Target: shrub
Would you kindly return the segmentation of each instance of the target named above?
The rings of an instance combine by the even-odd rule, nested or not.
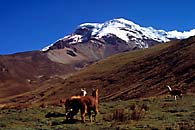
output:
[[[178,125],[178,130],[195,130],[195,122],[182,121],[184,122],[179,122]]]
[[[113,113],[113,120],[117,121],[121,121],[122,122],[126,120],[127,118],[125,117],[127,117],[124,111],[124,109],[116,109]]]
[[[6,122],[1,122],[0,124],[0,128],[6,127]]]
[[[145,109],[143,110],[147,111],[149,110],[149,106],[146,104],[142,104],[141,107],[141,109]]]
[[[136,120],[137,121],[145,117],[145,109],[144,109],[140,107],[137,107],[137,105],[133,111],[132,110],[131,117],[130,115],[131,120]]]
[[[130,110],[134,110],[137,106],[138,105],[134,104],[130,106]]]
[[[149,108],[148,106],[144,104],[140,106],[138,106],[134,104],[131,106],[130,105],[130,110],[132,111],[127,110],[129,111],[125,111],[125,109],[117,109],[113,112],[113,116],[112,119],[116,121],[124,122],[130,120],[135,120],[137,121],[143,119],[145,116],[145,112],[150,109]]]

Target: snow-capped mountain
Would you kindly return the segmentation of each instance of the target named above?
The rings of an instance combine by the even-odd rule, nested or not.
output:
[[[83,55],[89,57],[94,57],[91,59],[100,59],[113,54],[126,51],[142,48],[147,48],[156,44],[169,41],[175,39],[183,39],[195,35],[195,29],[192,30],[188,32],[183,32],[173,31],[167,32],[163,30],[157,30],[151,27],[142,27],[138,25],[131,21],[126,20],[122,18],[118,18],[120,19],[115,19],[107,21],[103,23],[86,23],[79,25],[73,33],[62,38],[58,40],[54,43],[49,46],[41,50],[43,51],[47,51],[51,50],[68,48],[71,49],[71,54],[77,55],[75,54],[79,52]]]

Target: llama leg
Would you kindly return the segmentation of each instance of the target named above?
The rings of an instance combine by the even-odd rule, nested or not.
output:
[[[88,110],[88,114],[90,122],[92,122],[92,119],[91,112],[92,111]]]
[[[96,115],[99,113],[98,104],[97,102],[95,109],[94,121],[96,121]]]
[[[98,114],[98,110],[97,109],[95,110],[94,121],[96,121],[96,115]]]
[[[82,122],[85,123],[85,116],[87,112],[87,107],[85,103],[83,104],[82,105],[81,110],[80,108]]]
[[[96,106],[94,110],[93,110],[95,114],[93,116],[93,121],[96,121],[96,116],[98,113],[98,108]]]
[[[96,112],[93,116],[93,121],[96,121],[96,114],[97,116]]]
[[[85,113],[81,113],[81,118],[83,123],[85,123]]]

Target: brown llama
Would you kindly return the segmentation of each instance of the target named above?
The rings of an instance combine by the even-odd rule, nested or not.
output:
[[[67,105],[71,107],[66,107],[66,105],[65,105],[66,109],[65,111],[67,112],[65,114],[66,116],[67,121],[68,119],[72,120],[74,116],[75,115],[79,112],[79,108],[80,107],[71,105],[75,103],[78,102],[73,99],[75,99],[82,98],[80,97],[86,96],[87,92],[85,88],[83,88],[85,89],[81,88],[81,91],[79,96],[72,96],[67,99],[60,100],[60,103],[66,104],[65,103],[67,100],[67,102],[71,102],[70,105]]]
[[[72,120],[73,118],[79,111],[80,109],[80,113],[86,113],[83,111],[85,111],[87,106],[81,102],[80,98],[68,98],[65,103],[65,112],[66,110],[65,117],[66,115],[66,120]],[[82,121],[83,119],[83,115],[81,115]]]
[[[90,121],[92,121],[92,116],[91,111],[93,111],[95,113],[93,117],[94,117],[94,120],[96,120],[96,116],[98,113],[99,112],[98,107],[98,89],[97,89],[92,92],[92,96],[86,96],[78,98],[74,98],[70,99],[72,98],[67,99],[65,103],[66,111],[70,110],[71,112],[68,113],[68,115],[66,115],[66,119],[67,118],[73,119],[73,116],[77,114],[80,109],[81,117],[82,121],[85,122],[85,115],[88,113]]]

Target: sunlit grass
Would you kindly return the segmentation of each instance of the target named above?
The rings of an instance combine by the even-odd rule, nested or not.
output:
[[[82,71],[79,73],[77,74],[84,73],[85,75],[88,74],[93,73],[94,75],[94,72],[97,72],[98,74],[110,71],[115,70],[134,60],[145,56],[148,55],[152,54],[156,52],[159,52],[159,50],[162,50],[171,45],[175,43],[177,41],[173,41],[172,44],[168,43],[161,44],[154,46],[150,48],[137,50],[135,51],[128,52],[117,54],[113,56],[111,56],[96,63],[91,66],[86,70]]]
[[[64,120],[65,118],[63,116],[59,117],[53,117],[47,118],[44,116],[50,112],[64,113],[64,108],[59,106],[49,106],[45,108],[36,107],[19,109],[6,109],[0,111],[0,130],[22,130],[20,129],[28,130],[43,130],[41,129],[48,130],[52,129],[55,130],[64,129],[73,130],[77,129],[82,130],[105,130],[109,129],[113,130],[118,129],[146,130],[157,129],[167,129],[178,130],[182,127],[194,129],[195,125],[195,103],[194,96],[190,95],[185,95],[183,98],[176,101],[171,97],[166,96],[159,98],[156,97],[143,99],[137,99],[124,101],[120,100],[116,101],[100,102],[99,107],[100,112],[98,116],[96,122],[90,123],[88,117],[86,117],[86,124],[81,123],[80,113],[76,115],[77,122],[73,123],[65,123]],[[145,109],[140,117],[132,113],[137,113],[142,112],[140,108],[145,108]],[[136,105],[138,108],[137,110],[135,109]]]

